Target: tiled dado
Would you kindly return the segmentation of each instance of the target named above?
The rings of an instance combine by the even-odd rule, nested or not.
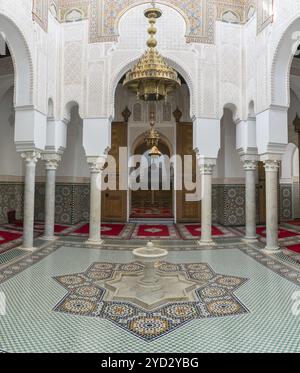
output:
[[[55,218],[57,223],[62,224],[75,224],[81,221],[87,221],[89,218],[89,195],[90,189],[89,184],[56,184],[56,214]],[[0,224],[7,223],[7,212],[11,210],[16,210],[16,219],[23,219],[24,184],[25,183],[0,183]],[[45,183],[36,183],[35,198],[35,220],[44,220],[45,202]]]
[[[81,221],[89,221],[89,198],[90,188],[89,184],[80,184],[60,183],[56,185],[56,222],[60,224],[75,224]],[[214,223],[229,226],[237,226],[245,224],[245,185],[227,185],[213,185],[212,196],[213,209],[212,214]],[[22,219],[23,211],[24,183],[0,183],[0,224],[7,223],[7,212],[10,210],[16,210],[16,215],[18,219]],[[280,216],[282,222],[293,218],[292,205],[292,185],[288,184],[280,184]],[[35,204],[35,220],[44,220],[45,198],[45,183],[36,183]],[[257,192],[257,207],[258,205],[258,194]]]
[[[89,209],[90,201],[89,197],[90,193],[90,188],[89,184],[56,184],[56,209],[55,222],[61,224],[75,224],[81,221],[89,221]],[[45,202],[45,184],[41,183],[36,184],[35,205],[35,220],[44,220]]]
[[[223,225],[232,226],[237,226],[245,224],[245,185],[213,185],[213,222]]]
[[[23,207],[24,183],[0,183],[0,224],[7,223],[7,212],[11,210],[16,210],[16,217],[19,219],[22,219]]]
[[[292,184],[281,184],[280,187],[280,217],[281,221],[286,221],[292,219],[293,219],[293,191]]]
[[[238,226],[245,225],[245,185],[213,185],[212,199],[213,203],[213,222],[226,226]],[[293,218],[292,203],[292,185],[288,184],[280,184],[280,201],[279,212],[281,221],[286,221]],[[259,196],[257,187],[257,218],[258,216]]]

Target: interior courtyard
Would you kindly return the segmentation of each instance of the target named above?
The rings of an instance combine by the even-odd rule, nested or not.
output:
[[[16,1],[0,0],[0,353],[200,353],[205,352],[236,353],[298,353],[300,349],[300,0],[156,0],[22,0]]]

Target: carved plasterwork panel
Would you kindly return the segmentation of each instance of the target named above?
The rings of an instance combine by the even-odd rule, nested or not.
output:
[[[48,25],[48,11],[50,3],[50,1],[48,0],[33,0],[33,20],[37,22],[45,31],[47,31]],[[53,2],[52,0],[51,3]]]
[[[249,6],[249,0],[183,0],[162,0],[157,3],[165,4],[173,7],[179,11],[185,19],[187,24],[187,33],[186,38],[187,42],[200,43],[214,43],[215,19],[221,19],[223,13],[230,10],[238,14],[241,23],[245,22],[247,13]],[[117,41],[118,37],[118,22],[121,16],[129,9],[133,6],[149,2],[144,0],[92,0],[90,3],[90,42],[110,42]]]
[[[206,43],[210,44],[214,43],[215,25],[216,20],[226,20],[230,22],[230,18],[224,16],[224,14],[237,16],[232,18],[234,22],[245,23],[254,12],[255,7],[258,9],[258,32],[264,29],[273,19],[273,0],[184,0],[160,0],[159,3],[171,6],[181,13],[185,20],[187,25],[187,30],[186,39],[188,43]],[[132,7],[144,3],[150,3],[146,0],[33,0],[33,18],[46,32],[48,25],[48,11],[50,6],[54,4],[58,11],[59,20],[64,23],[66,16],[70,10],[79,11],[83,18],[89,18],[90,28],[90,43],[105,42],[113,42],[118,40],[118,21],[123,14]]]
[[[89,12],[89,4],[92,2],[88,0],[60,0],[60,19],[63,23],[66,19],[66,17],[70,10],[77,11],[78,13],[78,11],[82,14],[82,18],[88,18]]]
[[[257,0],[257,31],[260,32],[271,23],[273,22],[273,0]]]

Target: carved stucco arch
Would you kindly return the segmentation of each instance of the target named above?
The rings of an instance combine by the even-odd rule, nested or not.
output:
[[[270,82],[271,92],[271,105],[276,105],[285,107],[289,107],[290,103],[290,72],[295,50],[300,43],[300,15],[299,13],[289,21],[280,36],[272,59]]]
[[[18,107],[22,106],[33,105],[33,90],[34,84],[33,80],[34,78],[32,58],[25,36],[14,20],[6,14],[0,13],[0,32],[3,32],[6,38],[10,50],[14,68],[14,85],[15,89],[14,96],[14,105]]]
[[[224,114],[224,110],[226,109],[230,111],[231,111],[233,120],[233,122],[235,122],[239,119],[238,106],[236,104],[232,103],[228,103],[230,102],[226,103],[223,107],[223,109],[222,118]]]
[[[108,91],[110,100],[109,109],[110,107],[109,117],[114,118],[115,114],[115,97],[117,86],[121,79],[137,62],[141,56],[140,53],[139,55],[131,58],[124,62],[117,70],[112,79]],[[164,55],[165,60],[184,78],[186,82],[189,89],[190,97],[190,115],[192,119],[195,115],[195,106],[194,102],[195,94],[195,88],[192,80],[190,75],[184,67],[173,59]]]

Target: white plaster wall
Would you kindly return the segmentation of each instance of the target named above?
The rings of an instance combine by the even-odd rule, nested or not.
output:
[[[243,182],[245,176],[241,161],[238,153],[236,149],[236,126],[233,122],[232,116],[232,112],[228,109],[224,109],[224,114],[221,121],[221,147],[217,161],[217,166],[214,175],[214,177],[219,179],[220,182],[224,178],[226,182],[230,182],[229,178],[230,179],[235,179],[236,181]]]
[[[70,181],[79,181],[75,178],[89,178],[90,174],[84,150],[82,143],[82,137],[83,129],[82,120],[78,114],[78,110],[74,108],[71,113],[71,120],[68,125],[67,134],[67,147],[63,155],[61,163],[57,172],[58,180],[63,181],[63,180]]]

